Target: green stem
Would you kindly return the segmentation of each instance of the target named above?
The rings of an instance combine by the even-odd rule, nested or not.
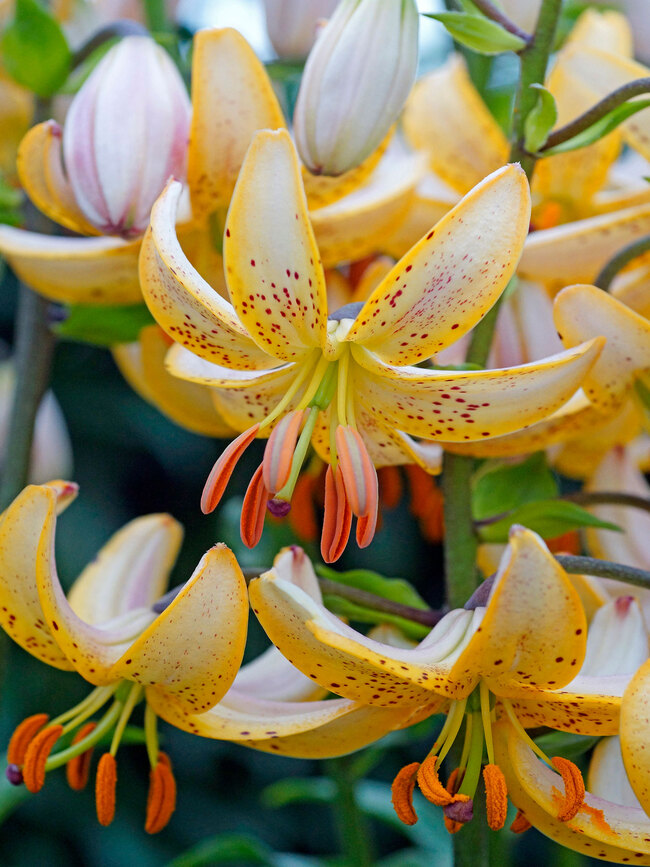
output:
[[[650,587],[650,572],[641,569],[610,561],[585,556],[563,555],[556,555],[555,558],[565,571],[572,574],[584,574],[599,577],[609,578],[640,587]]]
[[[333,807],[337,822],[340,839],[341,849],[346,867],[372,867],[374,860],[370,844],[370,834],[364,817],[359,807],[355,793],[355,780],[351,772],[349,756],[330,760],[327,764],[329,773],[336,784],[337,790],[336,798]]]
[[[563,495],[559,499],[566,501],[575,503],[582,506],[599,505],[609,505],[626,506],[650,512],[650,499],[631,494],[614,491],[615,492],[601,491],[582,491],[576,493]]]
[[[7,453],[0,486],[0,509],[6,508],[27,484],[35,420],[40,403],[48,387],[55,339],[47,323],[48,301],[21,282],[20,286],[14,350],[15,387],[8,436]]]
[[[609,290],[611,284],[618,273],[629,263],[642,254],[650,250],[650,236],[646,236],[631,243],[624,247],[609,260],[601,270],[593,283],[604,291]]]
[[[442,487],[444,504],[445,542],[444,552],[447,601],[452,609],[463,607],[478,585],[478,575],[476,566],[477,538],[474,529],[471,507],[471,479],[475,463],[471,458],[445,453],[443,459]]]
[[[160,33],[169,30],[169,23],[167,19],[165,4],[165,0],[143,0],[147,25],[149,29],[152,33]]]

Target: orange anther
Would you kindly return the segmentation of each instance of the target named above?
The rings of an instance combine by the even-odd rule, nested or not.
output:
[[[93,747],[89,747],[86,751],[70,760],[66,766],[66,776],[69,786],[74,790],[82,790],[86,786],[89,776]],[[72,745],[77,744],[90,734],[96,727],[96,723],[90,722],[80,728],[76,733],[72,741]]]
[[[165,754],[159,753],[158,762],[150,773],[150,784],[147,803],[145,831],[150,834],[158,833],[167,825],[174,811],[176,802],[176,785],[170,762]]]
[[[348,502],[340,466],[334,472],[330,465],[326,471],[325,488],[325,504],[323,525],[321,541],[321,555],[326,563],[334,562],[340,557],[347,544],[351,527],[352,513]]]
[[[294,488],[292,499],[292,507],[288,517],[289,525],[299,538],[305,541],[314,541],[317,537],[319,527],[314,504],[316,479],[310,472],[303,472],[299,477]]]
[[[7,751],[7,762],[10,764],[22,765],[24,761],[25,755],[30,742],[36,734],[49,720],[49,716],[44,713],[39,713],[31,716],[23,720],[17,727],[11,737]]]
[[[514,820],[513,821],[510,826],[511,831],[516,834],[521,834],[530,829],[531,823],[527,819],[522,811],[518,810]]]
[[[301,410],[290,413],[282,418],[275,426],[267,442],[264,453],[263,464],[263,471],[264,483],[267,490],[273,493],[280,491],[289,480],[296,443],[305,413]]]
[[[436,805],[443,807],[460,802],[466,802],[471,799],[465,794],[453,794],[446,789],[440,780],[436,766],[437,757],[433,756],[428,756],[422,763],[418,772],[417,779],[420,788],[427,799]]]
[[[500,830],[504,825],[506,820],[508,805],[506,781],[502,771],[497,765],[487,764],[483,769],[483,775],[486,791],[486,812],[488,825],[493,830]]]
[[[356,429],[348,426],[339,425],[336,430],[336,445],[339,459],[339,463],[352,513],[358,517],[364,517],[376,514],[378,501],[378,487],[377,474],[362,437]]]
[[[563,757],[553,757],[551,761],[554,767],[558,770],[562,777],[565,789],[564,798],[559,808],[558,819],[564,823],[574,818],[579,811],[583,803],[585,794],[585,785],[580,770],[574,763]]]
[[[394,780],[392,786],[392,804],[399,819],[406,825],[414,825],[418,818],[412,805],[413,796],[418,770],[420,766],[418,762],[413,762],[400,770]]]
[[[378,513],[376,507],[374,513],[370,515],[357,518],[356,537],[359,548],[365,548],[371,543],[376,531]]]
[[[248,548],[254,547],[260,540],[263,530],[267,503],[269,499],[269,493],[264,483],[263,474],[263,465],[260,465],[255,472],[247,489],[242,506],[240,525],[240,532],[242,540]]]
[[[36,793],[41,790],[45,782],[45,765],[51,751],[63,731],[63,725],[51,725],[38,732],[30,742],[25,753],[22,772],[25,786],[32,793]]]
[[[445,815],[443,817],[445,827],[449,834],[455,834],[463,827],[463,823],[454,820]]]
[[[102,826],[109,826],[113,820],[115,812],[117,773],[116,760],[110,753],[106,753],[101,756],[98,764],[95,789],[97,819]]]
[[[220,501],[238,461],[245,450],[255,437],[259,429],[259,423],[244,432],[229,444],[214,465],[206,481],[201,498],[201,509],[204,514],[208,514],[214,510]]]
[[[455,794],[460,786],[465,772],[457,767],[452,772],[449,777],[446,787],[447,791],[452,794]]]
[[[397,467],[389,466],[378,468],[377,472],[379,481],[379,494],[381,505],[388,509],[393,509],[398,505],[401,499],[403,491],[403,486],[401,476]]]
[[[157,758],[158,763],[163,763],[171,770],[173,769],[171,760],[167,754],[163,751],[159,751]]]

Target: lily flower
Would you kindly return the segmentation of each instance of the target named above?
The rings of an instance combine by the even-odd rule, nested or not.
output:
[[[564,800],[555,777],[536,755],[532,745],[519,737],[509,719],[502,718],[494,728],[494,749],[505,776],[510,797],[519,810],[514,830],[523,830],[531,825],[563,846],[600,859],[623,863],[650,864],[650,821],[641,805],[643,798],[639,793],[645,787],[647,812],[647,781],[650,777],[648,763],[644,755],[647,745],[647,673],[648,638],[646,626],[636,600],[631,596],[619,596],[598,610],[590,625],[586,658],[579,676],[562,691],[574,688],[577,693],[591,679],[604,685],[609,681],[627,684],[620,706],[620,740],[610,727],[608,734],[596,747],[590,766],[587,791],[575,816],[562,822],[557,815]],[[577,716],[590,713],[590,696],[582,694],[576,700],[574,712]],[[620,753],[625,757],[626,775]]]
[[[204,712],[220,700],[233,682],[243,656],[247,626],[248,608],[245,581],[233,555],[222,543],[207,552],[186,584],[168,606],[154,606],[163,593],[182,538],[181,528],[169,515],[151,515],[134,520],[113,536],[75,582],[66,600],[57,575],[54,550],[57,515],[76,495],[76,486],[62,481],[26,488],[3,514],[0,523],[0,625],[11,638],[43,662],[63,670],[74,670],[94,687],[83,701],[52,719],[40,712],[23,721],[14,732],[8,751],[8,778],[15,784],[23,782],[32,793],[43,788],[47,772],[66,764],[68,779],[73,788],[83,788],[88,778],[92,750],[101,739],[111,736],[110,747],[99,759],[96,787],[97,813],[101,825],[110,824],[115,810],[116,755],[124,729],[136,705],[145,699],[145,735],[151,773],[145,830],[154,834],[167,824],[175,805],[175,782],[168,758],[158,750],[156,713],[150,699],[157,696],[188,712]],[[89,720],[101,711],[97,723]]]
[[[611,620],[615,622],[618,645],[622,634],[632,638],[633,651],[619,648],[618,655],[647,649],[647,638],[640,611],[633,599],[613,602],[610,610],[592,623],[593,639],[588,646],[585,613],[575,587],[537,535],[521,527],[512,527],[510,542],[488,595],[485,587],[464,608],[450,611],[414,649],[394,648],[358,633],[330,613],[298,572],[280,574],[275,568],[249,584],[252,608],[272,641],[289,661],[320,685],[348,699],[362,701],[372,707],[395,708],[411,707],[447,713],[447,721],[425,760],[403,769],[395,780],[394,801],[399,817],[411,825],[416,819],[409,799],[416,781],[428,798],[446,809],[450,822],[461,823],[470,819],[471,802],[480,780],[484,748],[489,760],[484,778],[488,793],[488,820],[493,829],[503,826],[507,804],[503,773],[494,752],[493,730],[496,718],[506,719],[520,741],[541,755],[524,729],[541,725],[582,734],[617,734],[621,696],[632,674],[612,674],[596,651],[606,638],[611,652]],[[541,754],[561,795],[553,813],[562,822],[569,822],[580,810],[584,788],[578,768],[563,759]],[[440,764],[454,743],[465,721],[464,749],[459,768],[447,788],[438,778]]]
[[[299,59],[307,56],[316,38],[319,21],[330,16],[338,4],[338,0],[264,0],[267,31],[271,42],[278,56],[284,59]]]
[[[400,463],[439,464],[439,450],[430,457],[431,442],[416,443],[411,437],[465,441],[486,438],[531,424],[553,411],[572,395],[601,348],[599,339],[531,365],[495,371],[435,371],[416,366],[474,326],[498,298],[513,272],[527,231],[529,203],[525,176],[517,166],[507,166],[485,180],[391,269],[360,309],[345,307],[328,317],[324,275],[309,218],[296,153],[286,131],[257,133],[243,165],[227,216],[224,246],[226,280],[232,304],[219,297],[184,257],[173,228],[181,187],[172,181],[156,204],[142,250],[141,280],[146,300],[156,320],[178,344],[170,351],[169,366],[174,375],[213,387],[216,404],[226,422],[242,432],[216,462],[203,493],[202,507],[207,513],[217,506],[239,457],[256,436],[269,437],[264,458],[249,487],[242,511],[242,540],[251,547],[260,539],[267,503],[275,514],[286,514],[310,442],[328,464],[322,554],[329,563],[339,557],[347,542],[352,514],[358,518],[357,541],[364,548],[374,535],[378,499],[376,467]]]

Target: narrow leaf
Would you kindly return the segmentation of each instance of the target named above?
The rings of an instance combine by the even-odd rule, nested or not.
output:
[[[625,103],[614,109],[590,127],[568,140],[548,149],[543,149],[540,155],[546,157],[579,149],[594,143],[615,129],[622,123],[637,112],[650,107],[650,99],[644,99]]]
[[[598,743],[601,738],[597,736],[578,735],[567,732],[555,731],[543,734],[535,739],[535,743],[549,756],[560,756],[574,761],[594,747]]]
[[[518,52],[526,47],[525,41],[504,29],[501,25],[482,16],[459,12],[444,12],[442,13],[425,13],[426,17],[432,18],[441,22],[450,34],[457,42],[482,54],[498,54],[508,50]]]
[[[549,500],[527,503],[512,511],[508,515],[493,523],[481,527],[479,533],[481,541],[503,543],[507,542],[510,528],[513,524],[520,524],[538,533],[545,539],[551,539],[570,531],[584,527],[592,527],[620,531],[620,527],[609,522],[602,521],[586,510],[573,503],[557,500]]]
[[[388,600],[423,610],[428,610],[429,607],[409,581],[399,578],[388,578],[370,570],[357,569],[346,572],[340,572],[323,565],[316,565],[316,571],[319,576],[344,585],[357,588],[374,594]]]
[[[324,603],[327,608],[338,616],[359,623],[365,623],[374,625],[390,623],[400,629],[406,637],[416,640],[422,640],[430,631],[430,627],[408,620],[397,615],[384,612],[364,606],[350,600],[330,594],[324,594]]]
[[[116,306],[75,305],[69,308],[69,316],[54,328],[58,336],[65,339],[102,346],[111,346],[118,343],[127,343],[137,340],[140,329],[155,322],[145,304]]]
[[[540,84],[535,83],[530,86],[538,91],[538,98],[535,105],[526,118],[524,126],[524,147],[531,153],[537,152],[546,141],[550,132],[556,123],[558,115],[555,99],[552,93]]]
[[[553,499],[559,493],[552,471],[548,468],[544,452],[538,452],[519,464],[488,463],[482,471],[475,477],[472,493],[472,511],[475,520],[482,520],[508,512],[528,502]]]

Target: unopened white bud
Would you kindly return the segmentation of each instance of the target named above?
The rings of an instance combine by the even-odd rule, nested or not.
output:
[[[268,35],[277,54],[282,58],[303,58],[308,54],[316,39],[319,19],[328,18],[334,11],[340,0],[264,0]]]
[[[147,36],[129,36],[111,48],[89,77],[73,100],[64,124],[63,149],[65,167],[78,204],[87,219],[104,233],[133,237],[143,232],[147,227],[151,208],[170,175],[182,177],[185,171],[191,107],[186,88],[176,67],[165,51]]]
[[[358,165],[378,146],[398,117],[415,78],[418,53],[418,11],[414,0],[342,0],[328,24],[322,30],[307,60],[294,115],[294,132],[299,153],[309,169],[315,173],[338,175]]]

